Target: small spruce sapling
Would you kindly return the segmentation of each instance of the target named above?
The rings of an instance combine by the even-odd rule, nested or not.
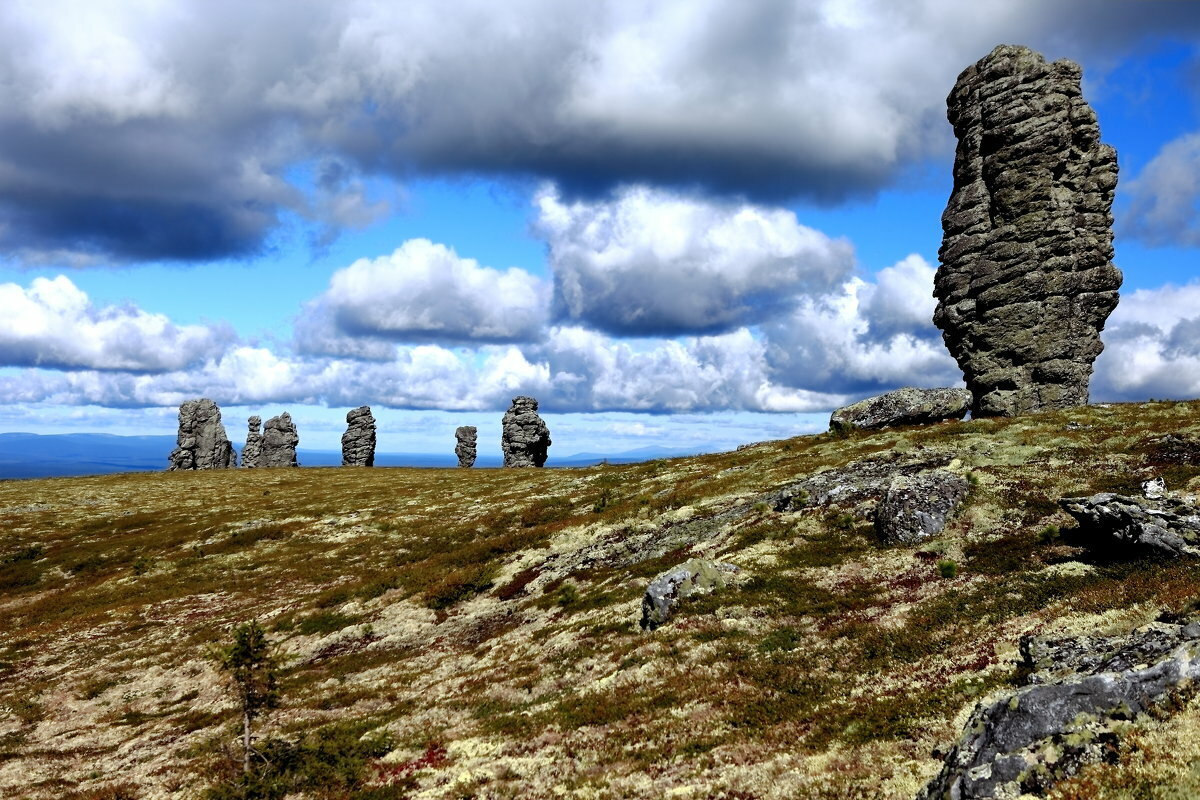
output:
[[[252,722],[279,704],[279,692],[277,686],[277,666],[264,630],[255,619],[237,627],[234,632],[232,644],[218,651],[217,655],[220,667],[229,677],[241,709],[243,726],[242,738],[243,752],[243,772],[248,775],[251,771],[252,754],[262,756],[253,748]]]

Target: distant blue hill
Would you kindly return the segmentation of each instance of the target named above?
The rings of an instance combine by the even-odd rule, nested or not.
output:
[[[138,471],[157,471],[166,469],[167,456],[175,446],[175,437],[170,435],[124,436],[105,434],[64,434],[0,433],[0,479],[88,475]],[[626,463],[693,454],[694,451],[674,451],[661,448],[649,447],[610,455],[584,453],[556,458],[552,451],[548,466],[568,467],[587,466],[606,461],[610,463]],[[376,466],[433,467],[454,467],[458,461],[450,452],[443,454],[409,453],[376,453]],[[341,462],[341,452],[299,449],[297,455],[302,466],[338,466]],[[481,455],[475,466],[484,468],[501,466],[501,458]]]

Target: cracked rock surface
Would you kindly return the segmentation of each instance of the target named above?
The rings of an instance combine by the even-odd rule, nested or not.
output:
[[[459,426],[455,432],[456,441],[455,452],[459,467],[468,468],[472,467],[476,459],[477,453],[477,428],[473,426]]]
[[[376,440],[376,423],[369,406],[363,406],[347,412],[346,419],[348,426],[341,439],[342,449],[342,466],[374,466]]]
[[[169,456],[168,470],[222,469],[236,466],[236,456],[221,419],[219,407],[209,398],[199,398],[181,403],[178,418],[177,446]]]
[[[505,414],[502,421],[502,439],[501,443],[505,467],[542,467],[547,459],[547,451],[552,442],[546,424],[538,414],[538,403],[536,399],[526,396],[519,396],[513,399],[511,407]]]
[[[260,464],[264,467],[298,467],[296,451],[299,439],[296,427],[289,413],[286,412],[270,419],[265,424],[261,449]]]
[[[943,237],[934,293],[939,301],[933,316],[972,393],[974,416],[1010,415],[1086,404],[1093,363],[1103,348],[1099,335],[1116,304],[1123,275],[1113,264],[1112,202],[1117,181],[1116,150],[1101,141],[1096,115],[1080,93],[1081,67],[1067,59],[1048,63],[1042,55],[1022,46],[1002,45],[962,73],[947,100],[948,116],[958,140],[952,193],[942,217]]]

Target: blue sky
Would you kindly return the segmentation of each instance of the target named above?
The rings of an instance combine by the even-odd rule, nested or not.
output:
[[[220,403],[232,439],[241,438],[246,415],[292,411],[305,447],[336,448],[347,408],[370,403],[380,424],[381,451],[449,452],[457,424],[479,425],[481,449],[498,451],[499,417],[515,393],[539,397],[559,453],[616,452],[652,445],[702,451],[822,429],[833,407],[902,385],[956,385],[962,378],[931,322],[931,290],[954,149],[944,101],[958,73],[1000,43],[1019,43],[1084,66],[1084,93],[1119,156],[1115,261],[1126,277],[1091,388],[1094,401],[1200,396],[1200,118],[1200,3],[924,0],[900,5],[884,0],[561,4],[550,0],[430,2],[212,2],[4,5],[0,16],[0,431],[171,433],[180,401],[206,395]]]

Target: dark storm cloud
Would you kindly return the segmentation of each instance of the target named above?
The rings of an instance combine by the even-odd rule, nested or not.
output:
[[[601,195],[618,186],[641,182],[763,201],[803,197],[829,203],[876,191],[917,162],[951,152],[943,101],[958,72],[1000,42],[1021,42],[1104,69],[1154,32],[1186,37],[1200,28],[1197,4],[929,0],[903,4],[882,0],[820,4],[806,1],[570,4],[539,0],[388,3],[379,1],[264,3],[195,0],[150,7],[140,3],[2,5],[0,13],[0,245],[18,258],[67,257],[125,260],[201,260],[256,253],[285,216],[295,213],[317,225],[323,243],[344,226],[366,224],[385,210],[364,188],[363,177],[468,172],[552,179],[567,197]],[[289,180],[315,163],[309,186],[291,187]]]

